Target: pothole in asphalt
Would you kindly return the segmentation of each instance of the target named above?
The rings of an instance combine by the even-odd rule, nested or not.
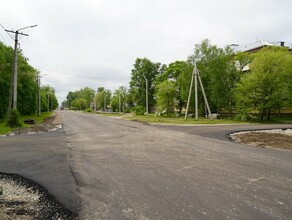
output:
[[[273,129],[269,130],[265,130],[247,131],[238,132],[230,134],[228,136],[231,140],[237,142],[251,145],[261,147],[269,147],[287,149],[292,150],[292,129]]]
[[[38,219],[65,220],[74,220],[78,219],[77,214],[72,212],[65,208],[52,196],[47,192],[44,188],[30,180],[22,177],[18,175],[12,174],[0,173],[0,219],[23,219],[27,220]]]

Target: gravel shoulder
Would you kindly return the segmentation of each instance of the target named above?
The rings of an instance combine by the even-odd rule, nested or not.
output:
[[[17,220],[19,219],[24,220],[41,219],[62,220],[73,219],[77,219],[76,215],[67,210],[59,203],[42,187],[38,185],[32,181],[24,178],[18,175],[10,174],[0,173],[0,219],[12,220]]]

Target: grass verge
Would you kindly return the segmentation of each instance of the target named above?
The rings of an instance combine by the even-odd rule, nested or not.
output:
[[[34,125],[25,124],[22,122],[26,119],[32,119],[36,121],[36,124],[40,124],[41,123],[47,118],[53,115],[53,113],[51,112],[43,112],[40,116],[32,115],[28,115],[20,116],[20,120],[22,124],[22,127],[30,127]],[[0,135],[7,134],[18,128],[11,128],[6,126],[6,122],[3,120],[1,120],[0,123]]]
[[[274,117],[270,120],[268,121],[266,120],[262,121],[258,120],[248,121],[243,121],[228,119],[216,119],[198,118],[200,119],[196,120],[193,118],[189,118],[186,120],[182,117],[178,117],[156,116],[152,114],[151,114],[147,116],[142,116],[126,114],[125,115],[115,114],[111,114],[108,113],[104,114],[99,114],[105,116],[113,117],[113,116],[135,121],[151,123],[173,124],[185,124],[183,125],[192,124],[240,124],[261,123],[267,124],[284,123],[292,123],[292,117]]]

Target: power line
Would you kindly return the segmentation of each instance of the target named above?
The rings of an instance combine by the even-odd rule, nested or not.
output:
[[[6,30],[4,26],[0,23],[1,26],[4,30],[10,37],[14,42],[15,40]]]
[[[6,45],[7,43],[5,39],[1,33],[0,34],[2,38],[5,43]]]
[[[101,77],[91,76],[81,75],[68,73],[60,71],[58,71],[47,69],[42,69],[44,70],[55,73],[63,74],[66,75],[78,77],[85,78],[99,79],[100,81]]]

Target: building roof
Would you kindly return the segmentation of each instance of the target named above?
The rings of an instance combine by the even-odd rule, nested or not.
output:
[[[247,45],[234,47],[234,52],[255,52],[264,47],[269,46],[279,46],[286,47],[290,50],[288,51],[292,51],[292,45],[289,45],[282,41],[270,42],[272,41],[258,41]]]

